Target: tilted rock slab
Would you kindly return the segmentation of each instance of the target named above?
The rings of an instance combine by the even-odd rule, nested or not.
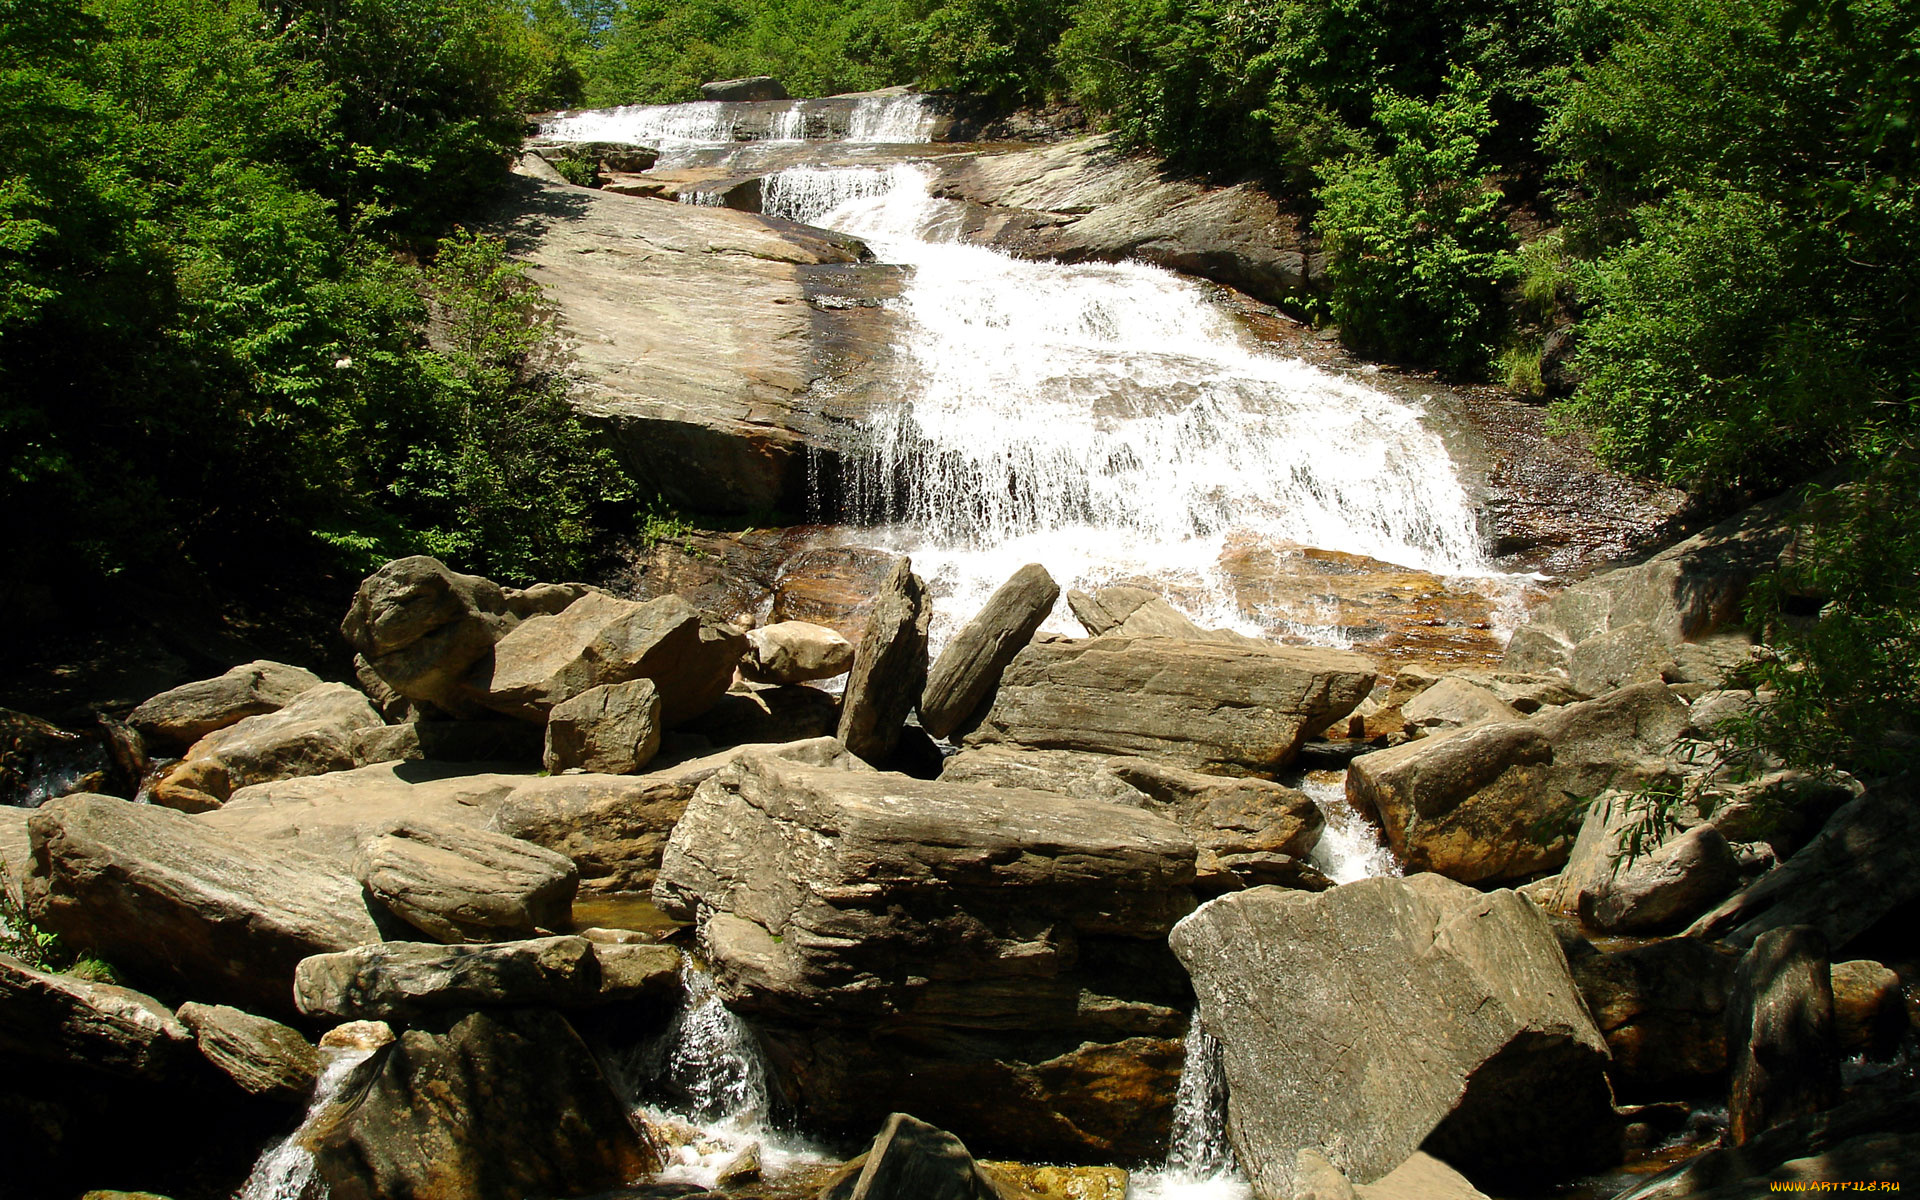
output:
[[[1109,635],[1081,641],[1037,640],[1015,657],[1003,676],[992,707],[965,744],[1013,743],[1030,747],[1146,756],[1208,773],[1241,774],[1270,772],[1289,764],[1305,741],[1354,709],[1372,688],[1376,669],[1367,658],[1340,651],[1283,646],[1257,646],[1162,638],[1134,639]]]
[[[208,811],[225,802],[236,789],[259,783],[323,774],[354,767],[357,737],[362,731],[384,727],[383,719],[363,694],[343,684],[323,683],[307,690],[275,712],[246,718],[204,737],[191,746],[182,760],[153,785],[153,803],[192,812]]]
[[[878,762],[890,754],[898,743],[901,727],[922,694],[928,668],[928,631],[933,611],[926,583],[912,572],[909,558],[899,558],[872,602],[843,695],[838,738],[850,751],[870,762]]]
[[[165,1006],[145,994],[129,989],[39,971],[8,955],[0,954],[0,1052],[71,1068],[81,1067],[133,1078],[164,1079],[192,1057],[192,1034]]]
[[[321,1067],[319,1052],[302,1034],[288,1026],[226,1005],[216,1006],[190,1002],[181,1006],[176,1016],[192,1033],[203,1056],[247,1094],[288,1104],[303,1105],[310,1097]]]
[[[395,692],[409,699],[431,703],[460,715],[469,715],[473,707],[462,684],[468,672],[516,622],[500,586],[482,577],[458,574],[428,556],[415,556],[392,561],[361,582],[340,629],[346,641]]]
[[[543,765],[550,772],[578,769],[614,774],[635,774],[653,760],[661,744],[660,695],[651,680],[639,679],[624,683],[596,686],[554,707],[546,720]]]
[[[571,860],[553,851],[500,834],[443,823],[404,819],[368,841],[356,859],[355,874],[370,895],[409,925],[444,943],[485,942],[533,936],[539,930],[566,927],[580,876]]]
[[[157,747],[187,747],[202,737],[252,716],[278,711],[302,693],[323,682],[309,670],[267,660],[258,660],[233,667],[220,676],[185,684],[156,695],[137,707],[126,721]]]
[[[1163,1153],[1186,1001],[1184,981],[1164,946],[1165,931],[1192,906],[1193,842],[1177,825],[1145,812],[1056,794],[915,780],[902,775],[802,766],[750,751],[701,786],[672,837],[653,895],[668,914],[698,920],[721,995],[731,1007],[754,1016],[799,1104],[824,1126],[852,1130],[885,1116],[887,1104],[911,1104],[951,1130],[1012,1152],[1143,1155],[1157,1139]]]
[[[362,1064],[336,1100],[300,1133],[333,1200],[386,1200],[391,1197],[462,1197],[471,1200],[521,1200],[528,1196],[575,1196],[614,1189],[660,1169],[660,1156],[629,1121],[625,1103],[603,1075],[589,1049],[563,1017],[548,1010],[490,1010],[446,1015],[408,1029]]]
[[[347,1020],[384,1020],[412,1018],[431,1011],[489,1006],[564,1006],[590,1003],[598,997],[602,977],[593,944],[581,937],[559,936],[477,946],[450,946],[413,942],[384,942],[304,959],[297,967],[293,995],[303,1015]]]
[[[192,994],[259,1012],[289,1013],[294,968],[306,957],[381,940],[359,883],[341,862],[290,846],[220,830],[184,813],[85,793],[42,805],[30,823],[35,866],[27,888],[34,921],[115,963],[171,977]]]
[[[997,686],[1007,665],[1030,641],[1059,598],[1060,587],[1040,564],[1027,564],[997,589],[975,617],[950,641],[930,671],[919,703],[920,723],[934,737],[946,737],[965,725]]]
[[[1483,893],[1432,875],[1364,880],[1317,894],[1261,887],[1213,900],[1174,928],[1171,945],[1193,977],[1201,1022],[1221,1042],[1229,1089],[1228,1134],[1260,1200],[1290,1200],[1298,1150],[1317,1147],[1355,1183],[1372,1183],[1422,1147],[1468,1173],[1577,1173],[1618,1153],[1618,1129],[1605,1076],[1606,1051],[1546,919],[1534,905],[1512,892]]]
[[[660,691],[662,725],[672,727],[707,711],[724,695],[747,645],[744,634],[672,594],[642,603],[621,600],[601,593],[588,593],[557,614],[532,617],[520,623],[495,646],[492,658],[469,683],[479,704],[521,719],[543,721],[550,710],[594,687],[646,678]]]
[[[1483,725],[1436,734],[1354,759],[1348,772],[1347,797],[1358,810],[1377,816],[1395,853],[1410,871],[1432,871],[1460,881],[1481,884],[1524,880],[1566,863],[1586,804],[1607,789],[1628,789],[1661,779],[1674,769],[1666,754],[1688,724],[1687,707],[1662,683],[1637,684],[1594,700],[1549,710],[1527,720]]]

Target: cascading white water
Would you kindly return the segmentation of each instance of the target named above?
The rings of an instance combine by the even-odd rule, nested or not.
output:
[[[857,522],[889,527],[890,548],[909,553],[933,586],[945,624],[968,615],[1021,563],[1040,561],[1066,585],[1084,587],[1139,576],[1175,581],[1198,617],[1217,625],[1259,631],[1233,600],[1217,563],[1229,535],[1336,549],[1443,574],[1488,574],[1474,510],[1440,439],[1406,401],[1251,345],[1201,286],[1144,263],[1068,265],[1022,261],[987,248],[957,243],[961,205],[933,197],[926,168],[898,164],[887,168],[795,169],[772,175],[762,192],[768,212],[861,236],[883,260],[913,268],[897,306],[909,326],[900,350],[913,377],[909,401],[864,423],[853,435],[843,506]]]
[[[1136,1200],[1246,1200],[1251,1195],[1250,1186],[1238,1167],[1226,1133],[1227,1088],[1220,1043],[1194,1020],[1186,1038],[1186,1057],[1177,1088],[1168,1158],[1162,1170],[1135,1173],[1129,1193]]]
[[[727,145],[744,138],[767,141],[837,140],[861,143],[924,143],[930,140],[935,118],[922,97],[915,95],[862,96],[841,102],[797,100],[776,104],[708,101],[666,105],[637,105],[569,113],[548,120],[541,129],[542,136],[561,141],[603,141],[647,145],[665,149]]]
[[[638,1066],[646,1092],[673,1096],[677,1107],[642,1106],[647,1123],[665,1136],[667,1163],[660,1180],[712,1187],[727,1166],[750,1148],[757,1150],[764,1171],[774,1176],[800,1163],[830,1162],[828,1155],[792,1133],[774,1128],[768,1120],[771,1100],[767,1070],[752,1030],[725,1006],[709,974],[689,959],[682,967],[683,1004],[665,1034],[644,1049]]]
[[[353,1072],[373,1051],[360,1048],[326,1048],[321,1052],[326,1057],[307,1111],[300,1125],[293,1134],[271,1146],[260,1156],[238,1194],[237,1200],[325,1200],[329,1190],[318,1177],[314,1159],[303,1143],[301,1135],[320,1117],[334,1100]]]
[[[1375,827],[1350,804],[1345,795],[1345,772],[1325,772],[1320,779],[1311,774],[1301,780],[1297,787],[1315,803],[1325,819],[1322,834],[1309,856],[1309,861],[1337,885],[1365,878],[1402,875],[1402,868],[1389,847],[1383,845]]]

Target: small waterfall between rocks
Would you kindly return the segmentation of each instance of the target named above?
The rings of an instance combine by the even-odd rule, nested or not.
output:
[[[1401,875],[1404,871],[1390,848],[1381,842],[1378,830],[1347,801],[1345,787],[1345,771],[1309,773],[1295,785],[1313,801],[1325,819],[1322,835],[1309,855],[1311,863],[1336,884],[1344,884],[1364,878]]]
[[[268,1147],[257,1161],[235,1200],[325,1200],[329,1190],[317,1175],[315,1160],[303,1143],[302,1136],[328,1109],[359,1065],[372,1055],[373,1050],[360,1048],[329,1048],[322,1051],[326,1059],[315,1086],[313,1097],[299,1127],[288,1137]]]
[[[1161,1169],[1133,1173],[1129,1195],[1135,1200],[1246,1200],[1251,1195],[1250,1184],[1239,1170],[1226,1131],[1227,1087],[1220,1043],[1194,1019],[1186,1039],[1186,1058],[1177,1088],[1168,1158]]]
[[[558,115],[543,124],[542,135],[564,141],[597,141],[649,145],[667,152],[692,146],[711,146],[750,141],[789,142],[840,140],[865,143],[924,143],[930,141],[936,116],[919,95],[883,95],[771,102],[706,101],[664,105],[638,105]]]
[[[1325,547],[1444,575],[1490,577],[1474,509],[1441,440],[1411,403],[1254,345],[1201,285],[1143,263],[1068,265],[1026,261],[958,240],[964,207],[934,195],[928,168],[901,163],[885,167],[791,168],[766,178],[762,202],[769,213],[862,237],[881,260],[911,269],[895,306],[904,318],[905,401],[848,430],[840,509],[869,530],[862,540],[911,556],[936,595],[935,642],[942,642],[1022,563],[1041,562],[1068,588],[1139,580],[1166,592],[1203,624],[1257,634],[1286,624],[1287,614],[1247,613],[1219,563],[1229,543]],[[1063,603],[1044,629],[1076,633]]]

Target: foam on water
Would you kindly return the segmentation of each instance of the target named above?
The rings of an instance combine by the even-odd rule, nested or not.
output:
[[[237,1196],[237,1200],[325,1200],[329,1190],[318,1177],[315,1160],[302,1142],[302,1135],[324,1112],[333,1101],[352,1073],[373,1052],[362,1049],[326,1048],[322,1051],[324,1066],[317,1080],[312,1100],[301,1124],[292,1135],[273,1144],[258,1159]]]
[[[787,142],[810,140],[840,140],[868,144],[929,142],[935,118],[920,95],[860,96],[843,104],[803,100],[775,104],[708,101],[661,105],[635,105],[568,113],[551,118],[541,127],[542,136],[559,141],[605,141],[653,146],[665,150],[728,145],[747,137],[764,117],[766,132],[755,140]]]
[[[1337,885],[1366,878],[1401,875],[1403,870],[1390,848],[1382,843],[1378,830],[1348,802],[1345,792],[1345,775],[1343,771],[1310,774],[1299,782],[1298,788],[1313,801],[1325,819],[1321,837],[1309,855],[1309,861]]]
[[[1249,1183],[1239,1169],[1225,1132],[1227,1089],[1220,1043],[1194,1021],[1186,1038],[1186,1058],[1177,1088],[1168,1159],[1161,1169],[1133,1172],[1128,1195],[1135,1200],[1248,1200],[1251,1194]]]
[[[909,553],[937,596],[936,643],[1023,562],[1042,562],[1065,586],[1084,587],[1145,577],[1172,593],[1202,623],[1258,633],[1262,624],[1240,610],[1217,563],[1230,535],[1326,547],[1451,576],[1490,576],[1472,505],[1440,440],[1414,404],[1252,344],[1199,284],[1141,263],[1067,265],[1026,261],[957,241],[963,207],[932,195],[928,170],[908,163],[884,168],[794,169],[770,177],[764,193],[768,212],[861,236],[882,260],[912,268],[896,306],[908,326],[899,348],[911,377],[910,399],[851,430],[841,506],[853,521],[876,527],[881,547]],[[1046,628],[1071,633],[1064,606]]]

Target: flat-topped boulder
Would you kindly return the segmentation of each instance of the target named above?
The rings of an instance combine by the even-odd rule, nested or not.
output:
[[[1193,976],[1201,1023],[1221,1042],[1228,1087],[1228,1133],[1258,1196],[1292,1197],[1299,1150],[1316,1148],[1355,1183],[1373,1183],[1422,1148],[1473,1176],[1570,1176],[1614,1160],[1620,1136],[1604,1071],[1608,1055],[1543,913],[1513,892],[1482,893],[1433,875],[1363,880],[1316,894],[1265,887],[1234,893],[1209,902],[1174,929],[1171,944]]]
[[[224,803],[235,790],[257,783],[322,774],[354,767],[356,740],[361,731],[383,727],[383,719],[363,694],[343,684],[321,683],[303,692],[278,710],[249,717],[202,737],[187,750],[185,757],[153,784],[153,802],[190,812],[207,811]]]
[[[1374,686],[1374,664],[1361,656],[1339,651],[1275,645],[1261,646],[1166,638],[1128,638],[1111,635],[1085,640],[1038,639],[1021,652],[1007,668],[989,711],[966,740],[967,746],[1008,743],[1030,747],[1145,756],[1209,773],[1248,774],[1275,771],[1291,762],[1304,742],[1353,710]]]
[[[267,660],[257,660],[236,666],[219,676],[181,685],[148,699],[127,716],[127,723],[140,732],[155,748],[183,748],[216,731],[247,717],[278,711],[302,693],[323,682],[309,670]]]
[[[172,979],[192,994],[259,1012],[284,1013],[291,1009],[290,983],[300,959],[381,939],[359,882],[340,862],[299,848],[217,828],[177,811],[102,796],[76,795],[49,802],[30,821],[35,866],[27,888],[34,921],[117,964]]]
[[[415,819],[398,820],[364,843],[355,861],[355,874],[371,897],[409,925],[444,943],[487,942],[534,936],[537,930],[563,928],[570,923],[571,906],[578,884],[578,872],[569,858],[542,847],[493,832]]]
[[[309,957],[299,962],[293,983],[293,996],[302,1015],[351,1021],[409,1019],[430,1011],[492,1006],[557,1007],[589,1003],[598,997],[602,975],[592,942],[578,936],[551,937],[461,947],[417,942],[385,942]]]

